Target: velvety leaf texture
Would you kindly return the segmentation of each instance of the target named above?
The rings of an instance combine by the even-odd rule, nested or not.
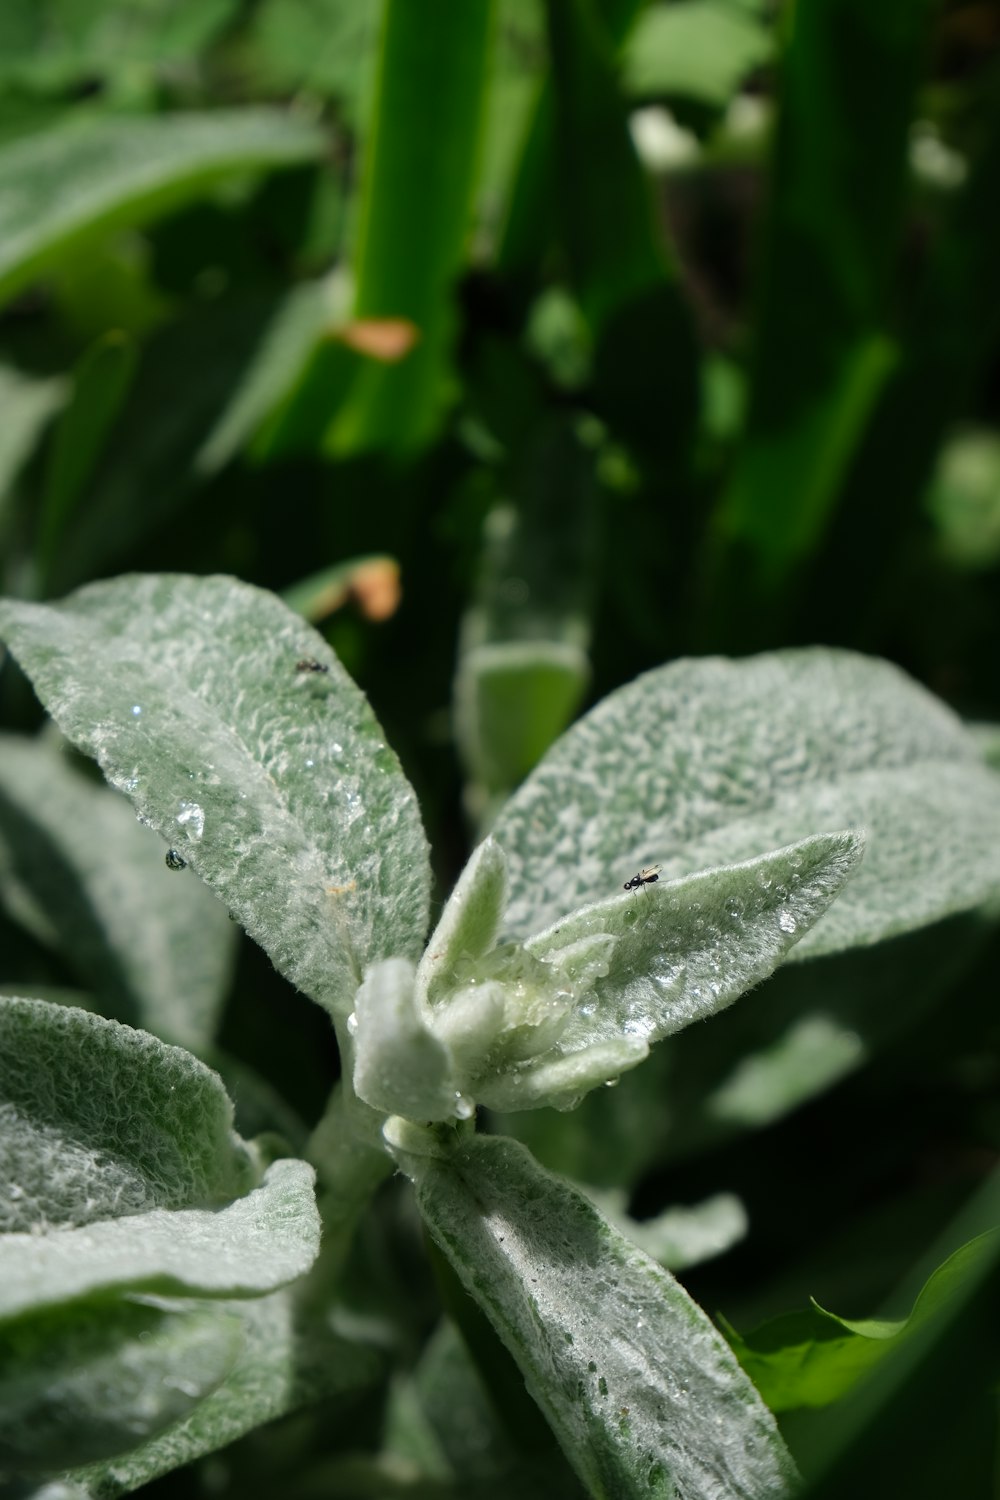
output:
[[[0,900],[36,937],[56,948],[98,999],[102,1011],[192,1049],[204,1048],[212,1039],[229,980],[235,931],[224,908],[197,878],[182,877],[165,867],[165,844],[138,823],[128,801],[74,769],[66,756],[50,740],[0,736]]]
[[[572,913],[528,942],[529,951],[543,957],[602,931],[617,937],[606,974],[594,982],[595,999],[587,1014],[574,1016],[561,1041],[568,1047],[577,1033],[591,1040],[631,1033],[653,1042],[727,1006],[776,968],[842,889],[862,857],[863,839],[849,832],[814,837],[740,865],[712,869],[665,885],[661,882]]]
[[[34,1232],[58,1226],[81,1226],[97,1220],[158,1209],[213,1208],[247,1192],[258,1173],[250,1151],[232,1130],[233,1109],[218,1075],[187,1053],[140,1032],[81,1010],[32,999],[0,998],[0,1180],[5,1186],[0,1230]]]
[[[607,698],[559,740],[499,816],[492,832],[509,857],[512,897],[507,920],[512,933],[525,936],[573,906],[620,887],[643,864],[662,862],[661,880],[750,857],[829,828],[866,828],[868,852],[858,877],[794,950],[795,958],[877,941],[985,902],[1000,889],[1000,778],[983,764],[974,742],[949,710],[893,665],[844,651],[818,648],[784,651],[738,661],[711,658],[678,661],[644,675]]]
[[[314,1170],[302,1160],[284,1159],[271,1164],[260,1187],[222,1209],[150,1210],[46,1234],[7,1234],[0,1237],[0,1316],[7,1317],[100,1291],[119,1290],[206,1294],[220,1297],[259,1296],[304,1275],[318,1254],[320,1227],[313,1192]]]
[[[181,1417],[224,1379],[239,1355],[243,1341],[241,1320],[225,1307],[160,1306],[124,1299],[111,1306],[106,1302],[58,1310],[47,1317],[20,1318],[0,1325],[0,1465],[18,1470],[50,1472],[131,1448]]]
[[[796,1473],[772,1418],[719,1333],[673,1278],[608,1224],[582,1195],[538,1166],[524,1147],[506,1138],[478,1136],[444,1156],[401,1154],[401,1164],[415,1182],[418,1203],[432,1233],[520,1366],[528,1386],[591,1495],[614,1500],[654,1496],[704,1500],[774,1500],[793,1491]]]
[[[72,1477],[83,1486],[83,1493],[104,1500],[129,1492],[205,1453],[212,1452],[260,1426],[317,1398],[347,1391],[373,1379],[379,1365],[372,1348],[348,1343],[320,1326],[303,1326],[291,1288],[249,1301],[213,1303],[217,1311],[237,1313],[243,1328],[243,1348],[227,1378],[195,1407],[191,1414],[141,1445],[110,1459],[75,1471]]]
[[[56,607],[7,601],[0,605],[0,629],[66,736],[98,760],[110,781],[129,795],[141,820],[156,828],[223,899],[282,972],[312,997],[346,1019],[365,968],[383,956],[418,956],[426,933],[429,881],[426,843],[414,795],[364,698],[323,640],[274,596],[226,577],[137,575],[85,587]]]

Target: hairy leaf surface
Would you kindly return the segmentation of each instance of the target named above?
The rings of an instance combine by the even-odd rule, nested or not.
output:
[[[742,860],[826,829],[853,827],[868,830],[868,849],[859,876],[794,951],[795,958],[869,944],[981,904],[1000,890],[1000,778],[983,764],[975,744],[950,710],[892,665],[844,651],[817,648],[784,651],[736,661],[714,658],[682,660],[654,670],[605,699],[558,742],[507,805],[492,831],[509,856],[511,876],[510,930],[521,936],[557,919],[561,911],[613,890],[644,864],[662,862],[661,881],[712,865]]]
[[[796,1473],[772,1418],[718,1332],[673,1277],[610,1226],[581,1194],[537,1165],[525,1149],[509,1139],[479,1135],[441,1156],[400,1153],[401,1165],[414,1178],[419,1206],[436,1240],[517,1361],[529,1387],[590,1494],[616,1500],[649,1495],[769,1500],[791,1493]]]
[[[0,608],[0,628],[65,734],[100,763],[110,781],[130,796],[142,821],[156,828],[223,899],[282,972],[312,997],[345,1019],[366,966],[385,956],[418,956],[426,932],[429,880],[426,845],[415,797],[367,702],[321,637],[272,595],[224,576],[136,575],[85,587],[55,607],[6,601]]]
[[[230,976],[235,930],[223,907],[198,880],[166,869],[164,843],[138,824],[128,801],[79,773],[51,741],[0,735],[0,900],[38,939],[58,949],[98,1000],[101,1011],[186,1047],[199,1050],[211,1042]]]

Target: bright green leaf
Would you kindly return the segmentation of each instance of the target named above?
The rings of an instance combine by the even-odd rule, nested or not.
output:
[[[491,16],[491,0],[467,0],[458,8],[443,0],[424,0],[418,8],[402,0],[389,0],[383,9],[373,124],[365,155],[358,214],[353,317],[360,324],[385,320],[411,327],[416,342],[398,359],[350,352],[342,346],[320,346],[273,439],[278,450],[321,442],[330,453],[341,455],[371,450],[407,452],[423,446],[437,430],[452,393],[450,369],[455,323],[454,284],[463,266],[470,223]]]
[[[110,781],[129,794],[141,819],[157,829],[217,893],[292,981],[345,1022],[366,967],[384,957],[418,957],[426,930],[429,880],[426,844],[414,796],[365,699],[322,639],[272,595],[223,577],[137,575],[83,589],[58,606],[6,602],[0,608],[0,629],[65,734],[99,761]]]
[[[809,1310],[777,1317],[744,1338],[728,1329],[729,1339],[742,1365],[772,1410],[783,1411],[805,1406],[822,1407],[840,1399],[867,1374],[940,1313],[946,1315],[950,1301],[965,1294],[975,1279],[997,1261],[1000,1231],[992,1231],[973,1239],[954,1253],[929,1277],[906,1320],[846,1320],[826,1311],[814,1302]]]

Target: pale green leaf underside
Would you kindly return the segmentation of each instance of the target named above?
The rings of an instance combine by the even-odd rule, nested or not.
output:
[[[81,1485],[86,1493],[104,1500],[133,1491],[151,1480],[218,1448],[316,1398],[350,1390],[373,1379],[379,1363],[370,1348],[349,1344],[318,1326],[303,1325],[294,1298],[294,1289],[286,1289],[255,1301],[212,1304],[241,1317],[245,1343],[237,1362],[221,1385],[197,1405],[191,1415],[137,1448],[114,1459],[74,1471],[71,1478]]]
[[[748,1215],[741,1199],[730,1193],[718,1193],[693,1206],[674,1206],[647,1220],[634,1220],[627,1212],[629,1194],[623,1189],[598,1189],[589,1187],[583,1189],[602,1215],[629,1240],[669,1270],[677,1271],[697,1265],[728,1250],[745,1237],[749,1227]]]
[[[651,860],[663,863],[662,880],[752,856],[827,828],[867,828],[868,854],[857,878],[793,952],[796,958],[874,942],[980,904],[1000,890],[1000,779],[983,764],[974,742],[949,710],[894,666],[847,652],[818,648],[785,651],[739,661],[711,658],[678,661],[646,674],[607,698],[561,738],[507,805],[492,830],[509,858],[512,895],[507,926],[521,937],[556,919],[566,909],[609,893]]]
[[[115,116],[85,121],[71,128],[61,127],[15,140],[0,151],[0,300],[5,301],[65,255],[83,236],[94,236],[153,217],[232,173],[273,169],[316,158],[323,152],[324,140],[319,130],[276,110],[252,109],[144,117]]]
[[[226,1309],[203,1303],[196,1307],[123,1298],[115,1303],[82,1304],[52,1316],[22,1319],[0,1326],[0,1467],[50,1473],[128,1449],[182,1418],[226,1377],[238,1357],[243,1341],[241,1319]]]
[[[540,1168],[522,1146],[506,1138],[477,1136],[444,1157],[402,1155],[401,1164],[414,1179],[420,1211],[466,1287],[483,1308],[521,1368],[528,1386],[591,1495],[612,1498],[684,1495],[685,1499],[774,1500],[792,1491],[796,1472],[771,1417],[718,1331],[670,1275],[612,1228],[580,1193]]]
[[[42,941],[59,948],[100,1003],[101,1010],[185,1047],[200,1049],[211,1043],[229,979],[235,931],[224,908],[197,879],[172,874],[164,865],[165,844],[138,823],[128,801],[77,772],[57,747],[47,740],[0,736],[0,901]]]
[[[44,1234],[9,1234],[0,1236],[0,1318],[8,1318],[100,1291],[125,1290],[220,1297],[257,1296],[270,1292],[306,1273],[319,1251],[320,1225],[313,1192],[314,1170],[304,1161],[283,1159],[271,1164],[260,1187],[222,1209],[153,1210]]]
[[[231,1201],[252,1186],[258,1173],[252,1154],[232,1129],[233,1109],[218,1075],[180,1048],[166,1045],[150,1035],[84,1011],[39,1000],[0,998],[0,1180],[6,1189],[0,1200],[0,1231],[32,1231],[166,1208],[208,1207]]]
[[[221,897],[285,975],[312,997],[345,1018],[365,967],[385,956],[418,956],[426,930],[430,882],[426,844],[414,795],[366,700],[320,636],[272,595],[226,577],[133,575],[84,588],[56,607],[5,601],[0,607],[0,629],[65,735],[100,762],[109,780],[129,795],[141,819],[157,829]],[[296,670],[307,659],[325,670]]]

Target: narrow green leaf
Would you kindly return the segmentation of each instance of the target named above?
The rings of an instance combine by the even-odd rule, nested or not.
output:
[[[139,575],[87,587],[55,607],[6,602],[0,606],[0,631],[25,667],[49,710],[71,740],[99,760],[110,782],[129,794],[141,819],[157,829],[218,894],[292,981],[345,1022],[365,969],[383,957],[418,957],[426,931],[429,877],[426,844],[414,796],[366,701],[323,640],[274,596],[227,578]]]
[[[654,1494],[775,1500],[793,1490],[796,1473],[771,1417],[718,1332],[671,1276],[615,1231],[579,1193],[538,1166],[524,1148],[504,1138],[477,1136],[438,1156],[399,1153],[400,1164],[414,1180],[419,1207],[435,1239],[520,1366],[528,1386],[589,1493],[615,1500]]]
[[[717,519],[719,548],[726,548],[723,587],[712,596],[728,598],[742,618],[820,542],[836,506],[844,477],[894,363],[896,350],[886,336],[907,176],[908,132],[923,61],[931,8],[929,0],[891,0],[874,7],[861,0],[818,0],[785,15],[787,45],[782,67],[770,210],[765,236],[750,406],[743,449]]]
[[[325,282],[309,282],[292,289],[276,309],[263,332],[258,349],[248,361],[236,387],[198,448],[192,464],[200,475],[214,475],[248,446],[270,415],[288,395],[309,360],[318,338],[331,320],[330,289]]]
[[[224,908],[196,878],[170,871],[165,864],[166,845],[138,823],[128,801],[73,769],[66,756],[47,740],[0,736],[0,902],[42,941],[55,948],[76,971],[81,983],[94,992],[103,1013],[195,1050],[203,1050],[213,1038],[230,977],[235,932]]]
[[[258,1173],[249,1149],[232,1131],[232,1106],[217,1075],[187,1053],[141,1032],[78,1009],[11,997],[0,999],[0,1098],[3,1102],[0,1179],[9,1185],[3,1200],[3,1231],[22,1231],[29,1240],[33,1229],[80,1226],[117,1215],[224,1204],[249,1190]]]
[[[710,658],[676,662],[645,675],[607,698],[557,742],[501,814],[493,831],[509,858],[512,893],[507,922],[514,934],[526,934],[586,900],[616,889],[643,864],[662,862],[661,882],[701,868],[741,860],[834,826],[867,829],[867,854],[858,876],[793,952],[795,958],[869,944],[980,905],[1000,889],[1000,778],[983,764],[974,741],[947,708],[890,664],[849,653],[816,648],[732,661]]]
[[[622,17],[636,7],[628,0],[608,22],[594,0],[548,0],[546,7],[552,68],[552,190],[559,217],[559,231],[571,265],[574,286],[594,339],[594,401],[618,434],[652,451],[660,462],[684,453],[692,431],[696,407],[696,364],[691,320],[678,283],[674,259],[654,218],[651,193],[629,130],[625,105],[617,80],[611,39]]]
[[[321,132],[276,110],[252,109],[131,118],[122,116],[94,119],[20,139],[0,149],[0,301],[7,301],[23,287],[38,278],[84,241],[149,219],[203,193],[219,181],[236,173],[279,169],[319,157],[324,145]]]
[[[450,347],[454,336],[453,287],[464,261],[477,156],[491,18],[491,0],[466,0],[458,8],[444,0],[425,0],[417,7],[405,0],[387,0],[384,10],[374,117],[362,180],[353,315],[357,321],[406,320],[416,331],[416,345],[398,361],[351,355],[342,348],[320,348],[285,419],[287,435],[276,441],[303,441],[303,434],[317,425],[328,450],[340,454],[368,450],[407,452],[426,443],[438,427],[449,395]]]
[[[46,424],[65,399],[66,389],[63,380],[32,378],[10,365],[0,365],[0,405],[4,418],[0,431],[0,519],[5,514],[10,490],[22,466],[28,458]]]
[[[134,342],[119,330],[106,334],[87,350],[75,371],[72,395],[56,427],[41,505],[38,534],[39,566],[45,571],[75,505],[115,421],[134,374],[136,357]]]

